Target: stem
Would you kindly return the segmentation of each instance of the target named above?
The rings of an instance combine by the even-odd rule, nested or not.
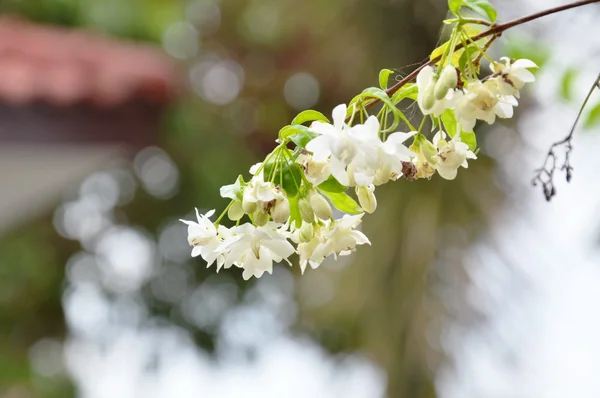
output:
[[[600,2],[600,0],[583,0],[561,6],[555,7],[526,16],[501,24],[494,25],[493,27],[470,38],[471,41],[476,41],[482,38],[492,35],[500,35],[505,31],[516,26],[526,23],[545,16],[586,5]],[[420,71],[426,67],[433,65],[439,61],[442,56],[438,56],[426,62],[386,91],[387,94],[391,96],[402,87],[416,78]],[[366,104],[363,108],[367,109],[381,101],[378,99],[374,99]],[[456,46],[456,50],[462,49],[464,44],[460,43]]]

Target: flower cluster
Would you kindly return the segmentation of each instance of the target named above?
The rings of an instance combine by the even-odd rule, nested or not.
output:
[[[201,256],[209,267],[215,262],[217,270],[234,266],[242,269],[243,278],[259,277],[272,272],[273,264],[284,261],[291,265],[290,256],[297,255],[301,273],[309,266],[316,269],[326,258],[348,255],[360,245],[370,244],[369,240],[358,228],[365,213],[372,213],[377,210],[376,187],[402,177],[406,180],[429,179],[436,173],[445,180],[454,180],[460,167],[468,168],[468,160],[476,159],[476,139],[472,131],[478,119],[492,124],[497,118],[511,117],[522,87],[535,79],[529,69],[537,67],[531,60],[502,58],[500,62],[491,62],[491,75],[481,80],[478,76],[479,62],[486,50],[475,43],[464,54],[477,56],[458,63],[453,57],[457,40],[465,33],[463,24],[458,23],[441,59],[435,66],[422,67],[414,83],[410,83],[392,96],[385,90],[390,70],[381,71],[379,88],[369,88],[352,100],[349,106],[343,104],[334,108],[331,120],[315,110],[304,111],[279,132],[278,145],[264,160],[250,168],[251,179],[247,183],[240,174],[235,183],[221,187],[221,196],[232,201],[214,222],[209,219],[215,214],[212,210],[203,215],[197,212],[197,221],[180,220],[188,225],[188,241],[192,248],[192,257]],[[424,117],[416,130],[397,105],[404,99],[416,101]],[[376,115],[369,115],[367,108],[374,101],[383,104]],[[431,141],[423,130],[428,120],[431,125]],[[402,122],[408,126],[408,132],[397,131],[397,126]],[[230,228],[220,223],[226,216],[233,224]]]

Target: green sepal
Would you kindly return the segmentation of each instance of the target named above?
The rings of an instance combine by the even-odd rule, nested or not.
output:
[[[243,188],[247,185],[244,181],[242,175],[239,175],[234,184],[225,185],[220,188],[220,193],[221,197],[225,198],[229,198],[233,200],[242,200],[243,192]]]

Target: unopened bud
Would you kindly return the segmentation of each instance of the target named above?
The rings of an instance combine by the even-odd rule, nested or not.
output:
[[[363,210],[368,213],[372,213],[376,210],[377,206],[377,202],[376,198],[374,194],[375,186],[371,184],[372,185],[366,186],[356,186],[356,193],[360,204]]]
[[[422,104],[421,104],[424,110],[430,110],[435,104],[435,97],[434,93],[436,85],[435,83],[430,83],[425,89],[422,99]]]
[[[312,240],[314,236],[314,228],[312,223],[308,223],[304,222],[301,227],[299,237],[300,242],[308,242]]]
[[[290,205],[288,199],[284,197],[285,198],[277,200],[274,206],[271,210],[271,216],[274,222],[283,223],[287,221],[290,216]]]
[[[455,67],[448,64],[441,72],[439,81],[444,83],[442,84],[449,89],[453,89],[457,87],[458,81],[458,73]]]
[[[239,201],[235,201],[229,208],[227,214],[230,220],[235,221],[239,220],[243,217],[245,213],[242,207],[242,203]]]
[[[314,212],[310,203],[308,199],[304,198],[303,198],[299,200],[299,208],[302,220],[307,223],[312,223],[314,220]]]
[[[261,226],[265,225],[268,221],[269,220],[269,216],[267,213],[259,211],[258,211],[254,213],[254,224],[257,226]]]
[[[310,195],[309,201],[312,208],[316,216],[322,220],[329,220],[332,216],[332,211],[331,207],[325,198],[316,192],[314,191]]]

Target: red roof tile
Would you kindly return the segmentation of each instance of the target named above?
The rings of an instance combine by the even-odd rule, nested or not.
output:
[[[113,106],[130,101],[144,101],[165,103],[173,99],[178,83],[175,65],[161,50],[149,45],[122,41],[85,31],[46,26],[2,16],[0,20],[0,102],[18,104],[41,101],[64,107],[85,101],[100,106]]]

